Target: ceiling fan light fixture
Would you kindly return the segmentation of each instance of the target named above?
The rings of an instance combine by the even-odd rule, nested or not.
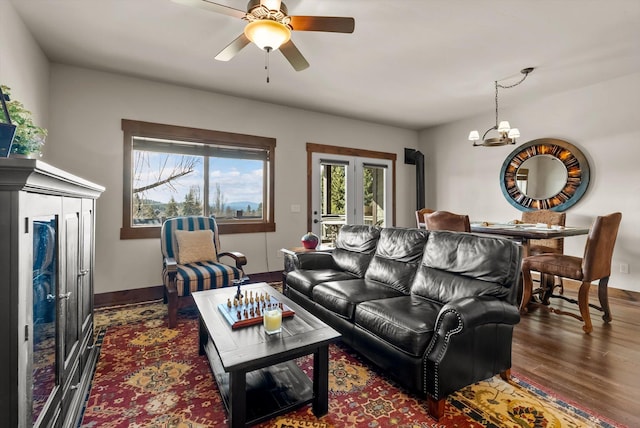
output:
[[[276,21],[270,20],[257,20],[247,24],[244,30],[244,35],[261,49],[266,50],[276,50],[283,44],[289,41],[291,36],[291,30],[285,25]]]
[[[275,11],[279,11],[280,9],[281,4],[281,0],[260,0],[260,4],[270,10]]]

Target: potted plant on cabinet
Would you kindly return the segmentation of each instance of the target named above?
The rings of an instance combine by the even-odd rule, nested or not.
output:
[[[2,90],[2,86],[0,84],[0,104],[2,108],[1,116],[4,120],[4,123],[0,122],[0,158],[5,157],[9,155],[16,130],[16,125],[12,124],[11,121],[6,103],[5,95]]]
[[[41,156],[41,151],[47,135],[47,130],[41,127],[36,126],[33,122],[31,112],[25,108],[23,104],[19,101],[10,99],[10,88],[2,84],[1,89],[2,97],[4,97],[3,109],[6,107],[5,115],[0,115],[0,123],[5,129],[12,125],[15,125],[15,133],[10,150],[9,156],[24,157],[33,158]]]

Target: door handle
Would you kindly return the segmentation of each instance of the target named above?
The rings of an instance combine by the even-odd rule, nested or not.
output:
[[[66,292],[68,293],[60,294],[59,294],[58,298],[62,300],[65,299],[69,299],[71,297],[72,293],[73,292]]]
[[[314,219],[313,221],[316,225],[319,221],[318,219]]]

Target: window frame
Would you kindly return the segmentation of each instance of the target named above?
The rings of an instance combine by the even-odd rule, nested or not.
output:
[[[218,146],[222,145],[234,148],[249,148],[266,150],[267,156],[267,162],[268,170],[266,175],[268,183],[265,183],[265,200],[263,204],[263,221],[248,221],[228,223],[218,223],[219,234],[272,232],[276,230],[274,215],[275,199],[274,185],[275,181],[275,154],[276,138],[249,135],[164,124],[122,119],[121,126],[123,133],[123,201],[122,226],[120,233],[120,239],[136,239],[159,238],[161,226],[132,227],[132,165],[133,137],[141,137],[185,141]]]

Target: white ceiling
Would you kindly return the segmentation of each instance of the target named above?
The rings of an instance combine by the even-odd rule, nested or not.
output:
[[[266,83],[265,53],[250,44],[229,62],[215,61],[214,56],[241,33],[245,24],[242,20],[165,0],[10,0],[50,61],[124,74],[290,106],[415,129],[419,129],[481,113],[491,113],[494,108],[494,79],[509,84],[519,80],[522,67],[537,67],[521,86],[500,92],[500,107],[532,101],[536,98],[640,71],[640,0],[286,0],[290,15],[352,16],[356,21],[354,34],[293,32],[292,39],[311,65],[307,70],[296,72],[278,51],[270,55],[270,83]],[[218,0],[220,4],[246,10],[245,0]]]

